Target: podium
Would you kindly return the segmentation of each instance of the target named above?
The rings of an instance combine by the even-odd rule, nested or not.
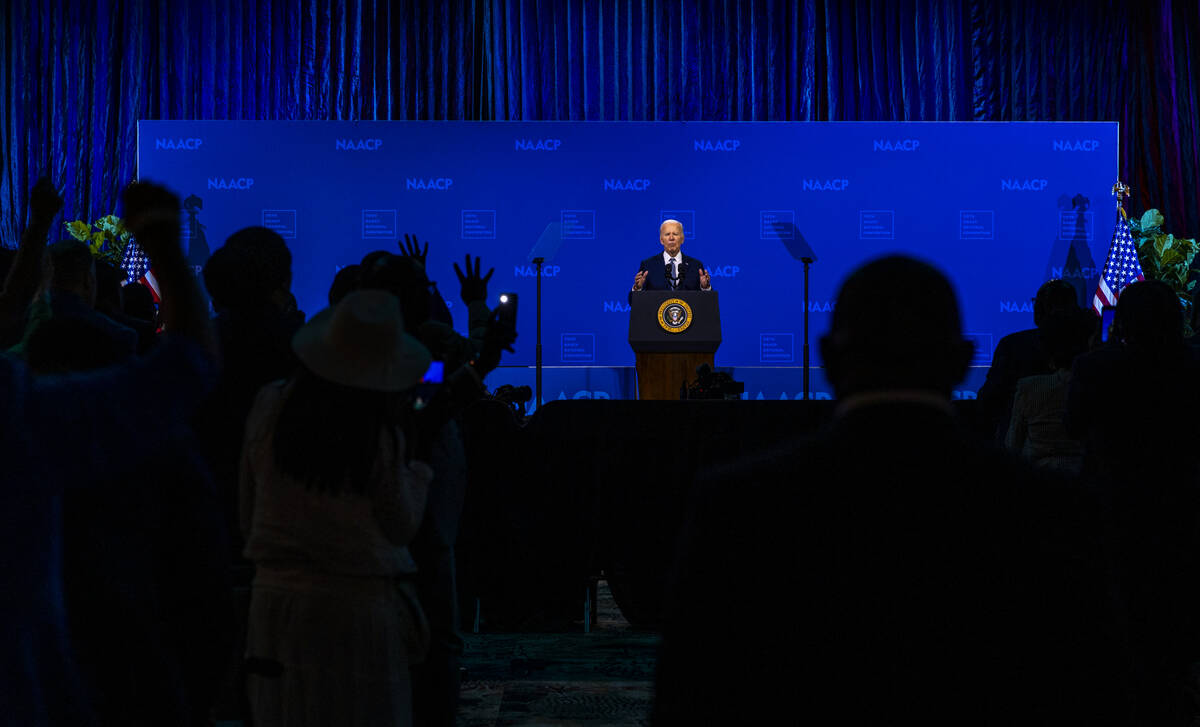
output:
[[[655,291],[631,292],[629,343],[635,353],[639,400],[679,400],[682,385],[694,380],[696,368],[703,363],[713,366],[715,352],[721,342],[721,334],[718,293],[714,291]]]

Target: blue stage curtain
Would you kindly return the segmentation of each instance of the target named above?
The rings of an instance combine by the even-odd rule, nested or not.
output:
[[[793,120],[1120,120],[1120,175],[1136,189],[1132,211],[1157,204],[1176,233],[1200,233],[1200,142],[1197,138],[1200,13],[1196,0],[1057,3],[1044,0],[707,0],[410,0],[196,0],[192,2],[142,2],[135,0],[14,0],[0,10],[0,73],[5,83],[0,115],[0,242],[15,245],[24,219],[27,192],[39,173],[48,169],[67,192],[67,219],[93,218],[113,211],[120,186],[135,175],[136,122],[140,119]]]

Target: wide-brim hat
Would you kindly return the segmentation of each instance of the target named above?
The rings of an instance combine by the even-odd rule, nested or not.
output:
[[[415,338],[405,332],[403,316],[398,299],[385,291],[365,290],[349,293],[334,307],[323,310],[297,331],[292,340],[292,348],[302,363],[315,375],[332,382],[351,387],[384,392],[402,391],[417,384],[429,367],[433,355]]]

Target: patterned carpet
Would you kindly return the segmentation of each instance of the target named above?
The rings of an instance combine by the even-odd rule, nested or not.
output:
[[[634,631],[621,616],[603,580],[598,589],[597,619],[590,633],[583,633],[582,621],[578,631],[569,633],[465,634],[466,646],[462,664],[468,669],[461,691],[458,722],[459,727],[577,726],[608,725],[620,727],[648,724],[653,695],[653,677],[658,634]]]

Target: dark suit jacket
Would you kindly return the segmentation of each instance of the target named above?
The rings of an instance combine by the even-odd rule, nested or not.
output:
[[[989,426],[989,430],[996,432],[998,439],[1002,440],[1007,430],[1017,383],[1023,377],[1052,373],[1049,358],[1041,341],[1037,328],[1019,331],[1005,336],[997,344],[986,380],[977,393],[978,405]]]
[[[847,413],[823,436],[748,458],[697,483],[665,609],[654,724],[769,724],[785,713],[794,724],[892,724],[898,719],[926,725],[1120,725],[1125,707],[1115,625],[1096,538],[1096,510],[1083,490],[1034,472],[1015,458],[982,445],[963,432],[950,414],[923,404],[879,404]]]
[[[662,252],[644,260],[640,264],[639,270],[646,270],[650,273],[644,282],[643,290],[670,290],[667,280],[662,256]],[[681,254],[683,264],[686,268],[685,274],[679,289],[684,290],[701,290],[699,271],[703,269],[707,269],[701,261],[685,254]]]

